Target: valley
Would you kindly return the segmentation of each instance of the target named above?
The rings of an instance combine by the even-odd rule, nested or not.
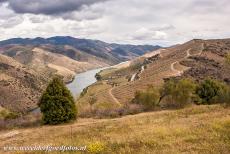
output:
[[[0,41],[0,90],[1,92],[0,97],[0,106],[14,112],[25,113],[37,107],[40,96],[51,79],[57,75],[62,77],[65,83],[69,83],[73,81],[75,77],[75,75],[90,70],[106,67],[117,64],[125,60],[129,60],[142,54],[160,48],[159,46],[141,45],[143,46],[127,45],[111,44],[96,40],[79,39],[71,37],[58,37],[46,38],[40,38],[28,39],[16,38],[3,41]],[[119,52],[114,52],[118,50],[119,48]],[[72,94],[76,96],[78,94]]]
[[[142,104],[133,103],[138,91],[144,92],[149,88],[153,88],[160,91],[165,83],[170,80],[174,80],[179,81],[185,79],[190,79],[198,83],[208,78],[215,79],[230,85],[230,69],[225,62],[226,54],[229,54],[230,48],[230,39],[214,40],[199,40],[195,39],[180,45],[149,51],[139,56],[132,57],[109,62],[101,57],[88,56],[78,57],[72,56],[56,47],[51,50],[50,45],[32,46],[24,45],[12,45],[4,47],[6,50],[1,50],[0,59],[1,75],[0,100],[0,146],[3,147],[9,145],[16,146],[31,145],[29,146],[38,145],[42,139],[41,145],[45,145],[49,144],[55,146],[65,145],[80,146],[86,146],[88,152],[97,153],[98,148],[101,153],[207,153],[215,153],[220,151],[223,153],[229,153],[229,131],[230,111],[228,106],[220,102],[220,104],[205,105],[190,103],[183,107],[170,107],[171,100],[162,97],[154,108],[146,110]],[[64,124],[53,126],[43,126],[41,123],[41,113],[33,110],[37,108],[37,103],[49,81],[56,75],[61,76],[74,96],[78,110],[78,119],[68,124]],[[1,116],[10,117],[13,119],[1,120]],[[19,119],[14,113],[24,113]]]
[[[79,154],[230,154],[230,29],[230,0],[224,0],[121,0],[0,0],[0,154]]]

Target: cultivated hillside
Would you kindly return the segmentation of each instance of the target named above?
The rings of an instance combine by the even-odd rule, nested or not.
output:
[[[146,90],[149,86],[160,87],[164,81],[169,78],[192,78],[198,81],[209,77],[229,83],[230,77],[230,69],[226,66],[224,58],[230,51],[230,39],[225,39],[223,40],[193,40],[183,44],[155,51],[152,53],[148,53],[130,62],[128,67],[118,68],[114,68],[103,71],[99,75],[99,81],[95,84],[88,88],[86,93],[79,98],[78,102],[82,107],[82,111],[87,112],[90,108],[92,109],[105,107],[112,108],[127,104],[132,101],[136,92]]]

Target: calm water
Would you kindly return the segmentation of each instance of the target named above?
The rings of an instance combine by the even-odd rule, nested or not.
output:
[[[102,70],[107,68],[100,68],[98,69],[90,70],[83,73],[77,74],[76,75],[74,81],[66,85],[68,89],[72,92],[72,94],[75,98],[80,95],[80,94],[83,90],[85,88],[89,86],[97,81],[95,77],[96,73],[100,72]]]

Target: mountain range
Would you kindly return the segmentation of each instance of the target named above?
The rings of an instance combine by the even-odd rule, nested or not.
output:
[[[47,49],[51,52],[58,53],[60,53],[69,57],[76,60],[82,61],[86,60],[84,58],[90,56],[88,55],[93,56],[101,59],[105,61],[110,64],[113,64],[118,63],[122,61],[129,60],[135,57],[142,55],[147,52],[155,50],[160,48],[160,46],[144,45],[130,45],[112,44],[97,40],[84,39],[80,39],[68,36],[64,37],[65,36],[55,36],[57,37],[45,38],[40,38],[40,37],[32,39],[28,38],[22,39],[24,38],[15,38],[3,41],[0,42],[0,47],[13,46],[17,45],[26,46],[32,46],[41,47]]]

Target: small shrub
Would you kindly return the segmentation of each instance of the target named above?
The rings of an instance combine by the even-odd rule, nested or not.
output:
[[[10,110],[2,109],[0,111],[0,119],[6,120],[9,119],[15,119],[20,116],[19,115],[19,114],[14,112],[8,111]]]
[[[19,117],[19,114],[14,112],[9,112],[5,117],[5,119],[15,119]]]
[[[230,88],[227,84],[223,83],[220,83],[220,87],[218,92],[217,95],[217,97],[213,100],[218,103],[223,103],[228,105],[229,107],[230,103]]]
[[[189,79],[183,79],[178,81],[174,80],[170,80],[164,83],[164,84],[161,90],[160,89],[161,96],[160,100],[161,100],[165,97],[169,98],[171,99],[167,99],[172,101],[171,104],[173,103],[175,105],[179,107],[182,107],[189,103],[194,102],[194,98],[196,98],[195,93],[196,86],[195,82]]]
[[[229,65],[230,65],[230,53],[228,53],[225,58],[226,63]]]
[[[196,90],[197,95],[201,98],[202,102],[202,104],[212,104],[216,103],[215,100],[216,100],[218,95],[220,92],[221,86],[220,82],[210,79],[207,79],[205,80],[201,83],[199,85]]]
[[[103,143],[99,142],[93,142],[95,143],[90,143],[87,148],[87,149],[89,153],[93,153],[97,154],[103,152],[105,149],[105,145]]]
[[[142,92],[140,91],[136,92],[135,97],[133,101],[134,103],[143,105],[146,109],[152,109],[158,105],[159,100],[160,96],[159,91],[153,88],[149,88],[148,90]]]

